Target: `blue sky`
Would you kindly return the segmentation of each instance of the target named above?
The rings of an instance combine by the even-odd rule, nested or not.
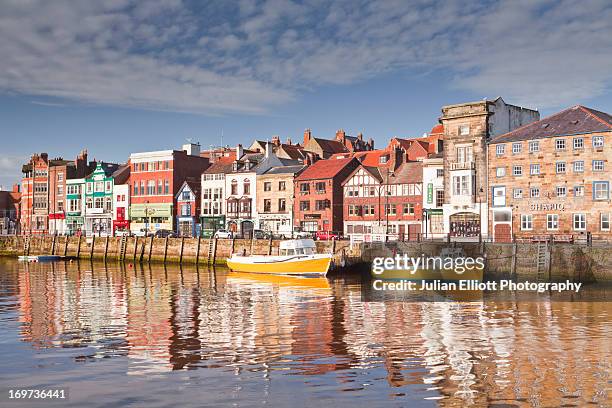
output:
[[[219,144],[222,130],[225,144],[248,143],[255,137],[262,139],[277,135],[299,141],[306,126],[312,128],[315,136],[331,137],[337,128],[374,138],[380,147],[392,136],[417,137],[434,126],[442,105],[502,95],[507,102],[540,109],[543,116],[577,103],[612,112],[612,4],[608,1],[574,1],[448,2],[282,0],[198,2],[175,0],[134,1],[130,0],[81,1],[4,0],[0,20],[0,184],[6,186],[19,179],[19,164],[35,151],[46,151],[52,156],[74,157],[80,149],[87,148],[92,158],[125,162],[130,152],[179,147],[188,137],[204,146]]]

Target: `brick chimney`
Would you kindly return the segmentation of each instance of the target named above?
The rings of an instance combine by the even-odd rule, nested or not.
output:
[[[14,193],[19,193],[20,191],[20,185],[18,184],[13,184],[12,191]]]
[[[238,144],[236,148],[236,160],[238,160],[242,157],[244,152],[241,144]]]
[[[272,144],[275,146],[280,146],[281,142],[280,141],[280,137],[278,135],[274,135],[272,138]]]
[[[287,137],[286,144],[288,145],[292,145],[292,141],[290,137]]]
[[[304,132],[304,137],[303,142],[304,140],[304,146],[310,141],[312,137],[312,133],[310,128],[306,128]]]
[[[363,133],[359,132],[357,138],[359,139],[357,140],[363,141]]]
[[[397,146],[393,149],[393,150],[391,158],[391,165],[390,167],[392,171],[394,171],[401,166],[404,162],[406,157],[405,152],[401,147]]]
[[[371,138],[369,138],[368,142],[369,150],[374,150],[374,140]]]

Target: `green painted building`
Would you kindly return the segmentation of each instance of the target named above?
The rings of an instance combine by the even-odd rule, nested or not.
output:
[[[67,179],[66,182],[66,223],[67,233],[70,235],[74,235],[80,232],[84,232],[84,210],[85,204],[83,195],[85,179],[83,177],[78,179]]]
[[[122,166],[112,163],[104,163],[102,162],[97,164],[96,168],[93,173],[86,177],[84,181],[85,218],[84,219],[85,231],[88,236],[113,236],[113,193],[115,184],[124,184],[129,176],[129,166]]]

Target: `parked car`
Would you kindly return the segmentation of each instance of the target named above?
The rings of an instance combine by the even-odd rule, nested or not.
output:
[[[119,237],[123,236],[127,236],[128,237],[132,235],[131,231],[128,229],[124,229],[122,230],[116,230],[115,232],[115,236]]]
[[[293,238],[296,239],[303,239],[312,238],[313,234],[310,232],[302,230],[300,227],[296,227],[293,232]]]
[[[230,231],[222,229],[218,230],[217,230],[214,235],[214,238],[221,239],[232,239],[233,237],[233,233]]]
[[[268,239],[270,238],[270,234],[269,232],[257,229],[255,230],[253,230],[253,237],[256,239]]]
[[[175,238],[177,235],[172,231],[163,229],[159,229],[161,230],[157,230],[154,234],[154,237],[159,238]]]
[[[318,240],[332,240],[332,239],[336,240],[341,239],[341,235],[339,232],[331,231],[317,231],[314,237]]]

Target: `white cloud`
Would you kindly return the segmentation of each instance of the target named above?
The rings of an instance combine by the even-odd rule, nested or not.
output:
[[[52,96],[93,103],[212,114],[228,112],[259,113],[294,99],[299,91],[327,84],[348,84],[391,71],[423,72],[433,68],[446,70],[455,78],[449,86],[491,97],[502,94],[508,101],[542,107],[555,107],[607,93],[612,79],[612,10],[605,1],[586,0],[577,8],[573,2],[531,1],[492,3],[469,2],[337,1],[331,3],[315,0],[296,3],[288,0],[242,1],[235,5],[224,2],[198,3],[196,9],[177,0],[142,2],[119,0],[102,2],[14,1],[5,2],[0,20],[0,89],[8,92]]]

